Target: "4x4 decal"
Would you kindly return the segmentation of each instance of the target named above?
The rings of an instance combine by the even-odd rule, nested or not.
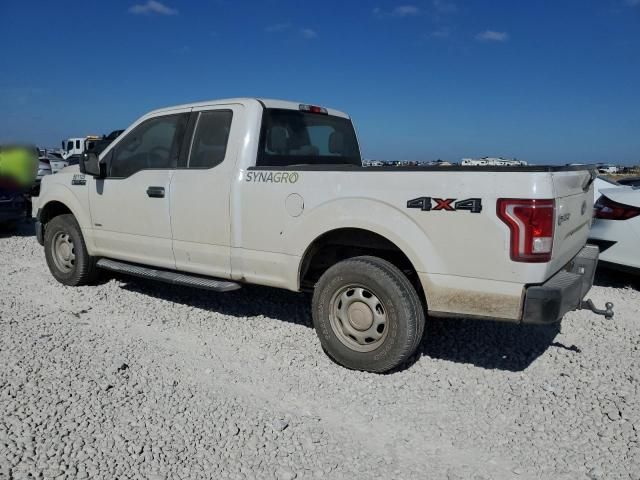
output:
[[[482,210],[482,199],[478,198],[471,198],[457,201],[453,198],[418,197],[407,202],[407,208],[413,208],[420,209],[423,211],[454,211],[465,210],[474,213],[480,213]]]

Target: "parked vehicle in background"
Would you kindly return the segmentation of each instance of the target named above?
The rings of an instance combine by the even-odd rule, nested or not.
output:
[[[79,160],[80,162],[81,155],[77,154],[79,155],[73,155],[67,158],[68,166],[75,166],[79,165]]]
[[[62,142],[62,150],[61,148],[62,157],[65,159],[74,154],[80,154],[84,152],[84,138],[70,138]]]
[[[614,174],[618,173],[618,167],[613,165],[602,165],[598,166],[598,172],[602,174]]]
[[[357,138],[350,117],[337,110],[285,101],[241,98],[188,104],[155,111],[140,118],[98,156],[90,152],[80,158],[80,169],[70,168],[43,181],[42,195],[33,201],[37,235],[53,277],[67,286],[91,283],[99,268],[220,292],[235,290],[249,283],[313,293],[313,322],[324,350],[341,366],[383,373],[403,363],[416,351],[423,335],[426,313],[435,316],[461,316],[518,323],[555,324],[571,309],[596,307],[584,298],[592,285],[599,249],[585,245],[591,221],[594,172],[591,167],[505,166],[363,167]],[[611,304],[601,314],[612,316]]]
[[[466,166],[526,166],[529,164],[523,160],[512,159],[508,159],[500,157],[483,157],[481,158],[463,158],[461,161],[461,165]]]
[[[25,217],[27,213],[27,209],[24,189],[13,186],[9,187],[0,180],[0,231],[9,231],[16,227],[16,222]]]
[[[594,182],[594,203],[599,199],[601,195],[600,190],[604,189],[620,187],[619,183],[611,179],[601,175],[599,175]]]
[[[631,186],[640,187],[640,176],[636,176],[632,177],[627,177],[618,179],[617,181],[620,185]]]
[[[87,151],[89,152],[93,152],[99,155],[102,151],[108,147],[116,138],[124,132],[124,130],[114,130],[108,135],[102,137],[101,139],[97,140],[91,144],[90,149],[88,146]]]
[[[70,164],[68,161],[60,157],[54,155],[50,153],[47,153],[46,157],[49,161],[52,173],[55,174]]]
[[[92,148],[96,141],[100,140],[100,137],[92,135],[86,137],[80,138],[70,138],[62,142],[62,158],[67,159],[73,155],[79,155],[85,152],[88,148]]]
[[[601,195],[594,205],[594,219],[590,234],[589,242],[598,246],[600,250],[600,259],[604,265],[624,270],[630,270],[640,274],[640,189],[636,187],[625,186],[621,187],[601,190]]]
[[[38,160],[38,168],[36,178],[33,186],[31,191],[31,195],[35,196],[39,195],[42,180],[47,176],[52,175],[53,172],[50,164],[50,160],[46,157],[40,157]]]

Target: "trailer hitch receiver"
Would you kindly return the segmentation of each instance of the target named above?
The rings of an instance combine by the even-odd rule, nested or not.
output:
[[[582,300],[580,304],[580,309],[584,309],[591,310],[594,314],[602,315],[608,320],[612,319],[614,316],[613,306],[614,307],[613,303],[609,302],[605,302],[605,310],[596,308],[592,300],[588,299],[589,300]]]

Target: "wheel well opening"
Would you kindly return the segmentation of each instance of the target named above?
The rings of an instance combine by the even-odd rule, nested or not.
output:
[[[367,255],[378,257],[390,262],[405,274],[421,297],[425,296],[416,271],[408,257],[392,242],[386,238],[376,233],[367,230],[355,228],[345,228],[331,231],[324,234],[317,238],[306,251],[301,264],[300,275],[300,285],[303,290],[311,290],[325,271],[340,261],[358,256]]]
[[[40,221],[44,227],[50,220],[60,215],[73,213],[68,207],[62,203],[57,201],[54,201],[47,203],[40,213]]]

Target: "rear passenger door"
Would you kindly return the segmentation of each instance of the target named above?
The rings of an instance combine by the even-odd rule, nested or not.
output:
[[[194,108],[191,115],[185,147],[181,156],[179,169],[174,173],[171,183],[171,196],[170,207],[173,238],[173,248],[177,270],[224,278],[231,277],[231,264],[230,189],[235,170],[235,163],[242,135],[241,131],[243,107],[236,104]]]

